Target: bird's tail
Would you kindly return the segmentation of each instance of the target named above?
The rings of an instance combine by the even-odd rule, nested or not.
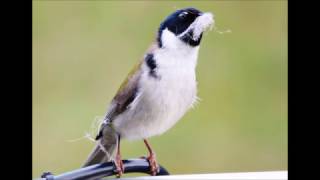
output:
[[[118,141],[119,143],[118,135],[113,128],[109,125],[104,125],[106,126],[102,127],[96,139],[97,143],[95,147],[91,153],[90,154],[83,166],[84,167],[99,163],[107,162],[113,159],[114,159],[115,152],[117,145]]]

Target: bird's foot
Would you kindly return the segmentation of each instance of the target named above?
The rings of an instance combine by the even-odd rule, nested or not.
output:
[[[146,159],[147,159],[149,163],[150,168],[150,172],[152,176],[154,176],[158,173],[160,172],[160,168],[158,164],[156,159],[156,155],[155,153],[151,153],[148,157],[140,157]]]
[[[116,155],[114,162],[113,160],[115,167],[116,177],[119,178],[123,175],[124,171],[124,166],[120,155]]]

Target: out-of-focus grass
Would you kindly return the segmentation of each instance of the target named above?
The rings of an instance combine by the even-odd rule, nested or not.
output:
[[[200,51],[197,72],[200,102],[198,106],[192,110],[172,129],[160,137],[151,138],[151,143],[156,151],[159,161],[173,174],[242,171],[287,170],[287,1],[132,1],[33,1],[33,176],[37,177],[44,171],[49,170],[56,174],[78,168],[86,158],[94,144],[85,139],[74,142],[67,141],[83,136],[88,131],[95,116],[102,116],[118,87],[131,68],[141,57],[153,39],[160,23],[166,16],[177,8],[192,6],[205,11],[212,11],[215,15],[216,25],[220,31],[231,29],[231,33],[220,34],[212,30],[204,36]],[[141,141],[122,141],[122,152],[124,158],[138,157],[147,153]]]

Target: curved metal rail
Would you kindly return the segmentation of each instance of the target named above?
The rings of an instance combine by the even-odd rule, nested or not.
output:
[[[105,177],[116,175],[115,167],[113,163],[112,162],[108,162],[106,163],[105,163],[93,165],[75,170],[58,175],[53,175],[52,173],[48,172],[43,173],[41,177],[45,180],[96,180]],[[145,159],[130,159],[128,160],[123,160],[124,169],[124,173],[144,173],[149,174],[150,172],[149,162]],[[165,168],[160,165],[160,170],[158,174],[155,176],[168,175],[169,175],[169,173]]]

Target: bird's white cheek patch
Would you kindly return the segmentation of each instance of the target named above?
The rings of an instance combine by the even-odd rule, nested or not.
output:
[[[173,33],[166,28],[163,32],[161,38],[162,42],[164,47],[176,49],[185,46],[183,42]]]

